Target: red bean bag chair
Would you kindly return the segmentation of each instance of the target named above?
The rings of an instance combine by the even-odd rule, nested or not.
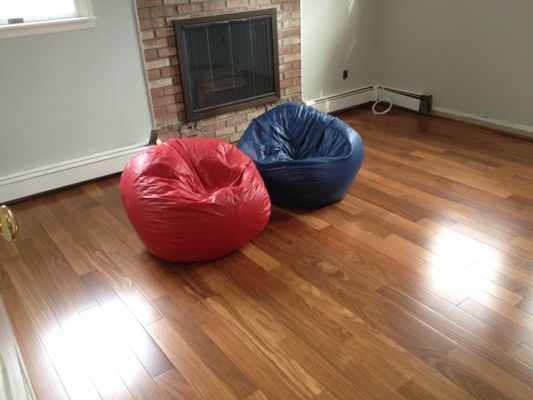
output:
[[[265,227],[269,220],[271,208],[269,196],[262,180],[252,160],[237,148],[222,140],[209,138],[173,139],[148,149],[130,160],[123,171],[120,182],[121,197],[128,216],[135,230],[150,252],[157,257],[174,262],[198,261],[217,258],[233,251],[249,241]]]

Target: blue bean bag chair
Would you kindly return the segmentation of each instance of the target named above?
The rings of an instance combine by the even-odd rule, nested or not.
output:
[[[264,181],[273,203],[286,206],[303,207],[321,207],[341,200],[351,185],[361,166],[364,155],[364,146],[361,138],[355,130],[339,119],[303,104],[287,103],[276,107],[253,120],[238,144],[238,148],[253,159]]]

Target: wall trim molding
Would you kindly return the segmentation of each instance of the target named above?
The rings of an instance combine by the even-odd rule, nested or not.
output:
[[[442,107],[434,107],[432,114],[434,116],[441,117],[463,122],[469,123],[480,126],[497,130],[507,134],[533,140],[533,126],[515,123],[503,120],[480,116],[455,110]]]
[[[82,17],[68,18],[53,20],[31,22],[0,26],[0,39],[19,37],[69,31],[94,28],[96,24],[96,18],[92,16],[86,16]]]
[[[42,193],[109,175],[121,172],[129,159],[135,154],[151,146],[142,143],[69,160],[0,177],[0,203],[11,202]]]

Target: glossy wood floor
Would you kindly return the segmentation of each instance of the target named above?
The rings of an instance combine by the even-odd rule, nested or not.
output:
[[[116,177],[14,205],[23,233],[15,245],[0,243],[0,290],[11,315],[35,389],[41,399],[337,399],[491,399],[533,399],[533,142],[499,135],[484,128],[398,111],[376,118],[366,109],[344,113],[341,117],[361,132],[366,144],[366,160],[358,179],[343,202],[315,211],[275,209],[269,227],[244,248],[218,261],[187,265],[168,265],[151,257],[133,232],[120,204]]]

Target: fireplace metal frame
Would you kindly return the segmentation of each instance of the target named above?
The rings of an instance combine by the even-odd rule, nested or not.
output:
[[[277,102],[281,97],[280,87],[279,66],[277,15],[276,7],[235,13],[229,13],[210,16],[206,16],[191,18],[174,19],[173,22],[178,54],[178,62],[180,66],[180,72],[181,82],[185,104],[185,108],[186,116],[188,121],[196,121],[220,114],[258,105]],[[185,27],[215,23],[224,21],[257,19],[257,18],[269,17],[272,22],[272,49],[274,73],[274,84],[275,92],[270,94],[247,98],[215,106],[200,112],[193,112],[191,87],[187,78],[188,70],[188,62],[185,41],[182,33]]]

